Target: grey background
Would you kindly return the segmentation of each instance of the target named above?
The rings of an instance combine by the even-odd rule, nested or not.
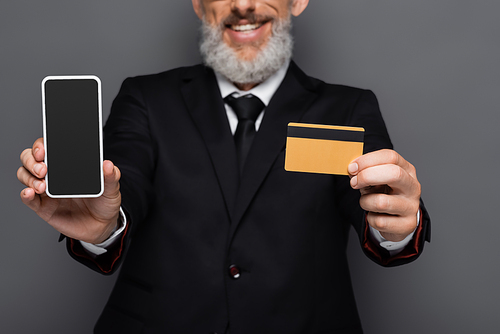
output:
[[[295,22],[296,43],[295,60],[309,74],[327,81],[372,89],[377,95],[396,150],[417,167],[425,201],[433,220],[433,238],[418,261],[406,266],[388,269],[377,266],[364,258],[356,242],[350,242],[349,253],[354,286],[360,313],[366,333],[497,333],[499,300],[498,237],[500,230],[498,222],[498,149],[499,135],[497,130],[500,84],[499,1],[427,0],[412,1],[390,0],[312,0],[308,9]],[[62,74],[96,74],[103,80],[105,118],[123,79],[128,76],[150,73],[199,62],[197,50],[197,20],[187,0],[156,1],[152,0],[65,1],[61,0],[4,0],[0,12],[0,146],[1,150],[0,299],[0,333],[90,333],[116,278],[100,276],[71,260],[61,243],[57,243],[58,234],[21,203],[19,196],[22,187],[16,178],[20,152],[41,135],[41,111],[40,82],[44,76]]]

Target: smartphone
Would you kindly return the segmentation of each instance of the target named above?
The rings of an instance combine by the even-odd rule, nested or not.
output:
[[[102,113],[101,82],[98,77],[91,75],[80,75],[76,76],[48,76],[43,79],[42,84],[43,135],[45,150],[45,162],[47,167],[46,184],[46,192],[48,196],[55,198],[99,197],[103,193],[104,187],[102,164],[103,159],[102,136]]]

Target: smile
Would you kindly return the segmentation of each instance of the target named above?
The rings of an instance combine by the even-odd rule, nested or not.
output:
[[[272,20],[241,20],[234,22],[227,22],[224,33],[227,39],[228,44],[231,45],[240,47],[244,45],[251,45],[256,46],[266,42],[272,33],[271,25]]]
[[[241,32],[249,32],[257,29],[261,27],[264,23],[258,23],[254,24],[236,25],[230,25],[229,28],[234,31]]]

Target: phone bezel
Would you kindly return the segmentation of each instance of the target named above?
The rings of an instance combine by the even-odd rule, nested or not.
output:
[[[49,184],[49,175],[48,171],[45,177],[46,187],[46,194],[52,198],[95,198],[99,197],[103,194],[104,190],[103,161],[103,150],[102,117],[102,88],[100,78],[94,75],[52,75],[44,77],[41,84],[42,93],[43,137],[45,152],[45,157],[44,161],[47,166],[49,164],[47,152],[46,131],[46,122],[45,85],[47,81],[54,80],[94,80],[97,82],[98,92],[98,104],[99,140],[100,162],[100,191],[95,194],[68,194],[58,195],[50,193]]]

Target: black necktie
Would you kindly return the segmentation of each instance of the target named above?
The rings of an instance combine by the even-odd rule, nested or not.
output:
[[[265,107],[264,103],[256,96],[250,94],[235,99],[232,95],[227,96],[224,100],[235,112],[238,118],[238,123],[234,138],[236,146],[239,167],[240,169],[240,175],[243,170],[244,164],[256,132],[255,129],[255,122],[258,116]]]

